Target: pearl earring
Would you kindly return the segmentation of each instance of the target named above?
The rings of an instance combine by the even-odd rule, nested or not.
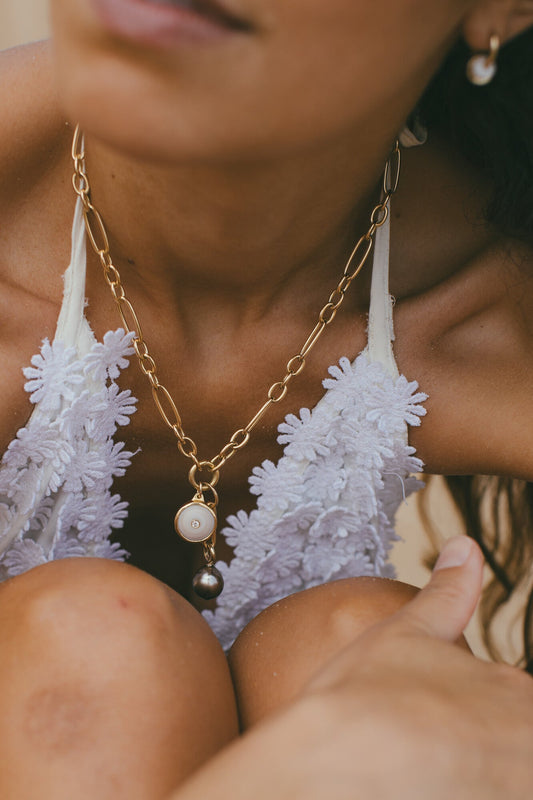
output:
[[[495,76],[497,69],[497,60],[500,48],[500,39],[498,35],[494,34],[490,37],[489,49],[489,53],[479,53],[472,56],[468,61],[466,67],[466,74],[469,81],[476,86],[483,86],[489,84]]]

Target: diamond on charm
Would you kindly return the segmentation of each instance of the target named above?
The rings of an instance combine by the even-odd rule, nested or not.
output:
[[[216,513],[205,503],[199,500],[195,500],[178,510],[175,519],[175,530],[185,540],[191,542],[203,542],[208,540],[212,536],[216,529],[217,520]]]

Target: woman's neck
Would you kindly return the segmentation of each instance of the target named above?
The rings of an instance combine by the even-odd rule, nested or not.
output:
[[[138,164],[89,138],[86,144],[88,172],[94,200],[108,226],[113,258],[127,273],[128,282],[143,282],[156,291],[172,292],[185,312],[206,300],[206,296],[233,298],[234,307],[259,315],[287,286],[298,293],[304,282],[310,302],[315,302],[313,286],[324,297],[324,277],[335,277],[358,237],[367,230],[370,212],[379,195],[380,179],[393,137],[384,135],[382,139],[359,145],[354,139],[267,163],[184,166]]]

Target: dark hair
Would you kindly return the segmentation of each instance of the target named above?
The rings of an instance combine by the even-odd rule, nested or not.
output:
[[[420,113],[429,130],[438,129],[474,164],[490,177],[494,192],[486,213],[486,218],[508,236],[533,244],[533,28],[503,47],[500,55],[497,75],[487,87],[472,86],[465,77],[465,66],[470,54],[463,42],[456,45],[429,87],[420,104]],[[482,598],[481,611],[485,642],[492,656],[498,658],[498,650],[491,632],[491,624],[497,612],[510,598],[519,586],[526,586],[533,561],[533,483],[508,478],[479,476],[453,476],[445,479],[455,503],[463,518],[467,533],[480,544],[494,575]],[[523,622],[524,656],[521,664],[533,675],[533,591],[529,590]]]
[[[487,209],[487,218],[508,235],[533,243],[533,27],[501,49],[497,74],[491,83],[484,87],[473,86],[466,78],[465,66],[470,54],[464,42],[457,43],[423,97],[420,107],[422,117],[430,129],[438,129],[474,164],[490,177],[494,189],[492,202]]]

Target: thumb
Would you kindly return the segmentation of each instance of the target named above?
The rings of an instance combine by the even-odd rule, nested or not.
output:
[[[430,581],[418,595],[401,609],[395,616],[396,621],[406,630],[418,632],[447,641],[455,642],[463,632],[474,612],[481,593],[483,574],[483,556],[477,544],[467,536],[458,536],[449,540],[445,545],[434,568]]]

